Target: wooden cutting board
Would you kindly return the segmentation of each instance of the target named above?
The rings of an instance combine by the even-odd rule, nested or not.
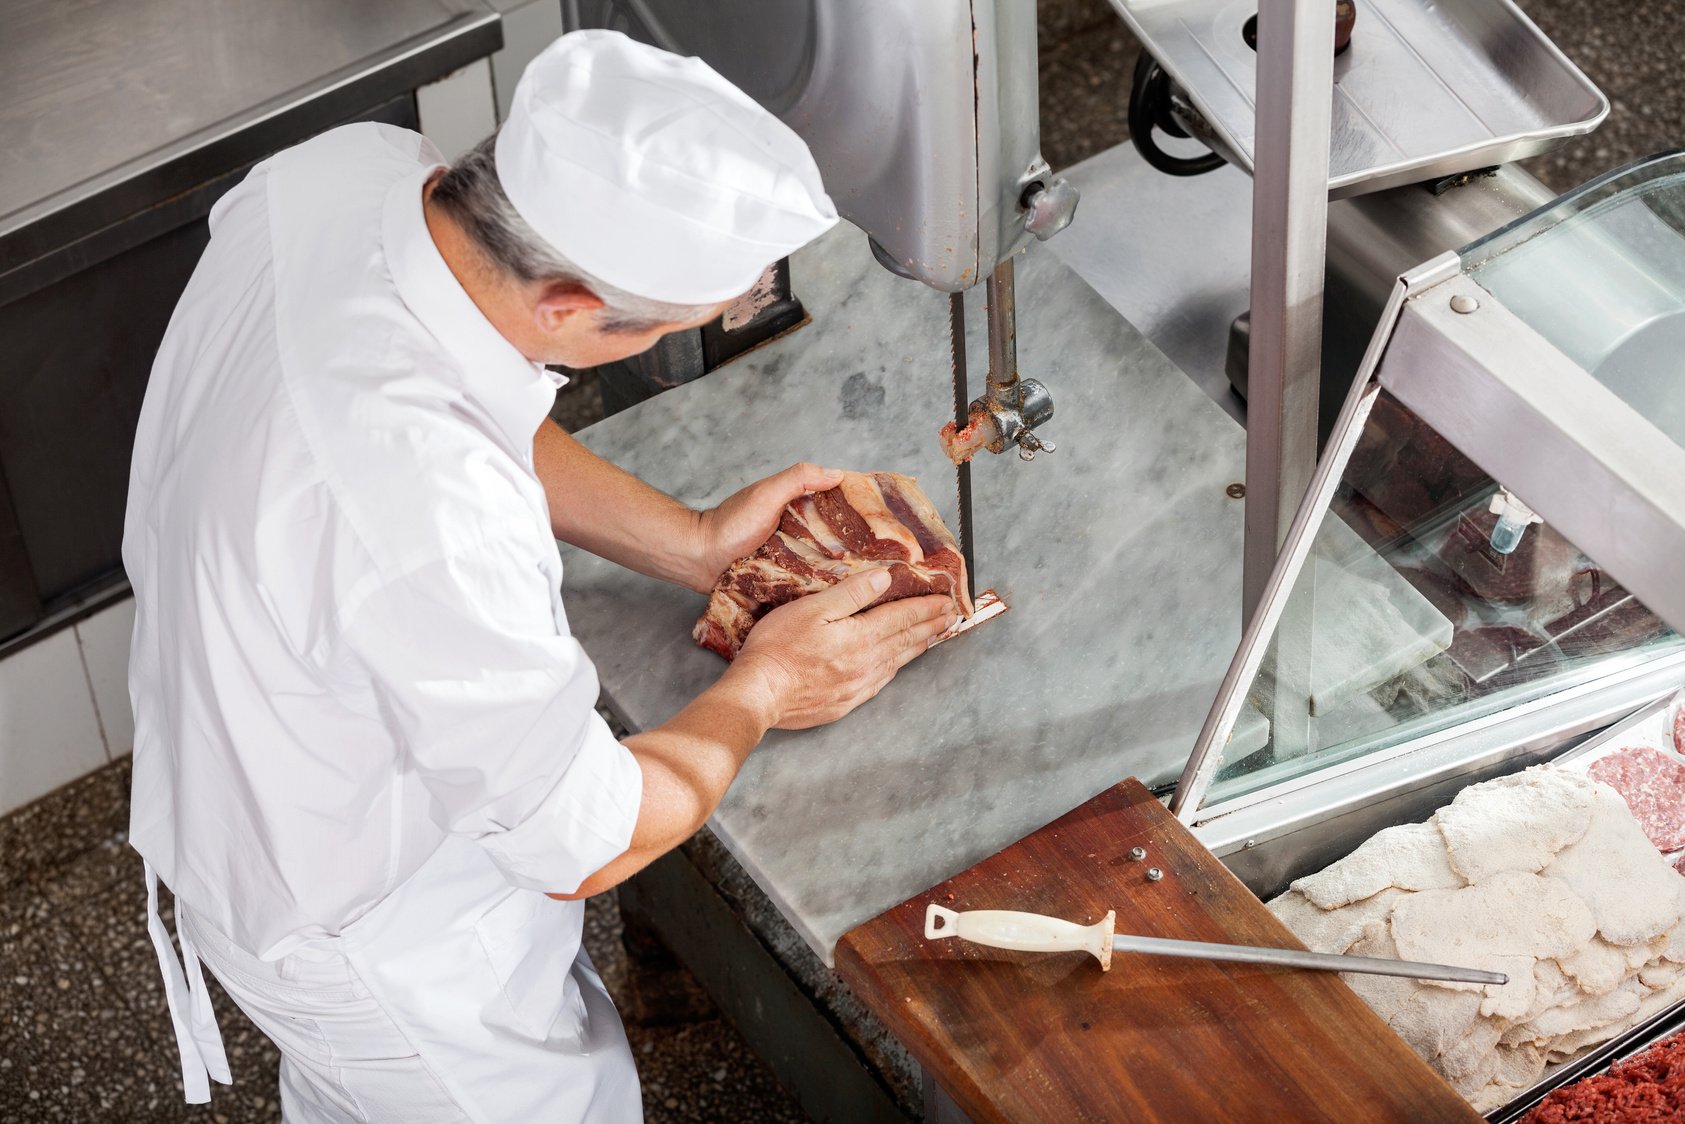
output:
[[[1119,933],[1302,948],[1300,942],[1133,778],[995,855],[847,933],[837,945],[836,963],[845,981],[974,1121],[1049,1121],[1472,1122],[1482,1119],[1332,973],[1119,954],[1106,974],[1088,954],[1021,954],[923,936],[926,907],[931,901],[956,910],[1019,909],[1091,924],[1115,908]],[[1136,845],[1148,852],[1143,862],[1128,857]],[[1164,872],[1155,883],[1145,873],[1154,865]]]

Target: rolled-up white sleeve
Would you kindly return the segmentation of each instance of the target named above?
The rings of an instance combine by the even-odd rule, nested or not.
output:
[[[517,549],[492,544],[418,567],[365,599],[346,629],[345,638],[371,678],[377,703],[431,800],[430,812],[441,828],[477,839],[513,885],[552,892],[570,892],[629,847],[641,802],[642,770],[594,709],[599,687],[595,669],[577,641],[558,627],[545,574]]]

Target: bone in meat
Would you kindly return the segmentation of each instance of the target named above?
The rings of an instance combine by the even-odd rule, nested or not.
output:
[[[841,484],[827,491],[801,497],[789,504],[777,530],[755,553],[733,564],[721,577],[692,633],[697,643],[730,660],[738,653],[754,624],[773,608],[828,587],[861,570],[886,567],[892,575],[891,588],[874,604],[927,594],[945,594],[953,598],[962,617],[972,613],[961,553],[933,506],[911,477],[889,473],[845,473]]]

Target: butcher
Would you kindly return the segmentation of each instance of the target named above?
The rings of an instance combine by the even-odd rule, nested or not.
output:
[[[190,1103],[232,1078],[205,989],[205,967],[280,1050],[282,1115],[290,1122],[633,1121],[642,1118],[637,1077],[620,1021],[581,946],[583,899],[612,887],[699,829],[764,733],[832,722],[869,698],[955,620],[950,596],[917,597],[868,608],[887,586],[887,571],[868,571],[767,614],[717,681],[664,725],[618,742],[596,710],[598,679],[563,615],[558,540],[698,593],[767,538],[790,500],[837,484],[840,474],[803,464],[748,486],[711,510],[693,511],[590,453],[546,418],[562,378],[546,365],[584,368],[640,353],[667,332],[703,325],[751,287],[767,266],[829,229],[837,215],[802,140],[705,65],[595,30],[561,37],[527,69],[502,130],[452,165],[418,133],[373,123],[337,128],[261,163],[211,212],[211,240],[173,316],[153,367],[134,450],[123,554],[138,604],[130,683],[136,718],[131,842],[144,858],[150,926]],[[179,958],[158,913],[159,884],[174,892]]]

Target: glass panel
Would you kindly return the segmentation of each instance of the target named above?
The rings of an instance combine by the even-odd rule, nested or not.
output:
[[[1206,800],[1209,804],[1474,720],[1685,646],[1679,638],[1587,556],[1548,525],[1528,525],[1511,554],[1493,549],[1495,484],[1437,432],[1384,392],[1373,409],[1321,528]]]
[[[1464,271],[1558,348],[1679,443],[1685,445],[1685,152],[1676,152],[1643,161],[1600,178],[1538,212],[1468,247],[1462,254]]]

